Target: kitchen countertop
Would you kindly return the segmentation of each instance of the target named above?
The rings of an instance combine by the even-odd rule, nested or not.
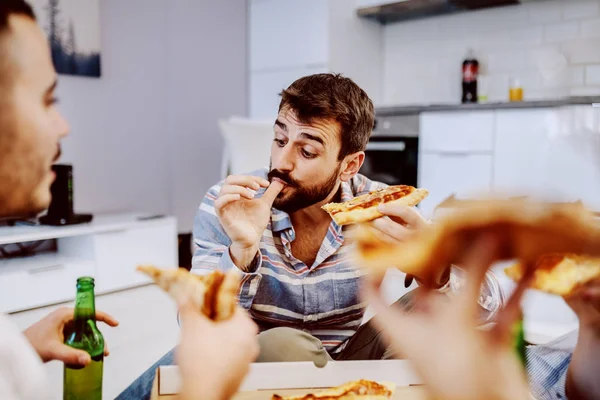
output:
[[[412,115],[424,112],[455,111],[473,111],[480,110],[513,109],[542,108],[560,107],[571,105],[583,105],[595,103],[600,103],[600,96],[585,96],[581,97],[570,97],[562,99],[552,100],[542,100],[515,102],[490,103],[450,104],[410,105],[404,106],[388,106],[376,107],[376,116],[380,117],[385,116]]]

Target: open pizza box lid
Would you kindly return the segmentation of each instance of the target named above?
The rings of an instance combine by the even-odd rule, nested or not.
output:
[[[395,398],[401,393],[403,399],[411,399],[420,400],[425,398],[423,388],[419,387],[422,382],[415,373],[409,361],[403,360],[383,360],[379,361],[350,361],[330,362],[323,368],[318,368],[311,362],[259,363],[252,364],[248,375],[242,384],[237,399],[270,399],[274,390],[279,394],[298,393],[299,388],[306,390],[302,394],[308,394],[307,389],[321,389],[337,386],[352,381],[363,379],[381,382],[393,382],[398,386]],[[153,391],[152,400],[158,400],[169,399],[179,393],[181,386],[181,379],[178,366],[162,366],[157,369],[156,379]],[[295,388],[296,392],[288,392]]]

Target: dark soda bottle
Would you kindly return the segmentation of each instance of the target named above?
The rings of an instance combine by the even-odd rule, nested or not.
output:
[[[479,62],[475,58],[472,50],[469,50],[466,58],[463,63],[462,68],[462,103],[477,103],[477,82],[479,71]]]

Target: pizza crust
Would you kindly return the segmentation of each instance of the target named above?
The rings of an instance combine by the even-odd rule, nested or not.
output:
[[[330,203],[321,207],[328,212],[333,220],[340,226],[356,223],[367,222],[378,218],[385,215],[378,211],[379,204],[366,208],[360,208],[360,197],[367,198],[378,190],[353,199],[348,202],[342,203]],[[425,189],[419,189],[415,188],[411,193],[398,199],[387,202],[385,204],[395,204],[407,206],[415,206],[428,196],[429,192]],[[352,209],[347,210],[348,206],[351,202],[355,203]],[[393,187],[389,187],[382,190],[393,189]],[[342,210],[340,212],[332,213],[338,210]]]
[[[502,248],[499,260],[517,259],[526,262],[535,262],[539,256],[549,253],[572,253],[600,256],[600,227],[594,219],[593,214],[579,204],[549,204],[517,199],[515,200],[488,200],[472,202],[468,206],[456,208],[453,212],[440,219],[438,223],[426,227],[401,245],[389,244],[373,240],[373,234],[358,235],[355,250],[355,260],[358,265],[376,270],[393,266],[405,272],[420,275],[427,274],[451,264],[460,264],[462,256],[472,243],[474,238],[485,233],[493,233],[502,239]]]
[[[600,258],[596,258],[581,256],[573,254],[548,254],[541,257],[537,262],[533,280],[529,287],[534,289],[561,296],[568,296],[572,294],[580,287],[591,281],[600,278]],[[516,263],[504,270],[506,275],[510,278],[516,281],[520,281],[524,274],[524,265],[521,263]]]
[[[237,294],[240,282],[240,277],[233,269],[226,274],[218,270],[202,276],[193,274],[182,268],[164,270],[148,265],[138,266],[137,270],[144,273],[152,278],[156,285],[162,289],[178,303],[191,302],[196,309],[209,318],[216,321],[228,319],[233,315],[237,301]]]
[[[377,382],[365,380],[360,380],[347,383],[333,388],[322,390],[317,392],[304,395],[299,395],[282,397],[277,395],[273,395],[272,400],[347,400],[353,399],[368,400],[388,400],[395,392],[396,388],[396,384],[392,382]]]

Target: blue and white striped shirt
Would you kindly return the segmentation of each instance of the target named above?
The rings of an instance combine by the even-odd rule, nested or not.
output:
[[[567,399],[566,392],[566,378],[573,351],[577,342],[577,331],[572,332],[549,343],[543,345],[533,346],[528,346],[526,350],[527,368],[531,393],[536,400],[563,400]]]
[[[350,263],[349,254],[352,245],[345,240],[346,227],[340,227],[333,220],[312,266],[308,266],[293,256],[290,243],[295,239],[295,232],[288,213],[272,208],[270,220],[260,242],[260,255],[255,273],[244,273],[239,298],[240,305],[249,311],[261,331],[276,327],[289,327],[306,331],[319,339],[330,353],[337,353],[343,349],[348,339],[353,336],[362,322],[366,306],[359,298],[359,279],[362,271]],[[223,181],[209,189],[198,210],[194,225],[195,254],[192,263],[193,272],[200,273],[216,269],[226,271],[235,267],[228,250],[231,242],[220,224],[214,208],[214,201],[218,198]],[[359,174],[341,185],[341,200],[346,201],[365,193],[385,187],[384,183],[374,182]],[[497,282],[491,273],[482,289],[482,306],[490,312],[491,318],[502,302]],[[267,178],[267,168],[250,174]]]

